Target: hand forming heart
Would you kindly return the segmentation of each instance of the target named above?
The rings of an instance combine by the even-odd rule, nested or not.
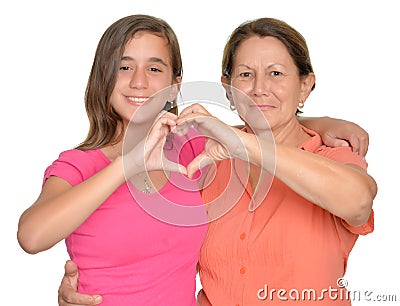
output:
[[[243,138],[248,134],[226,124],[210,114],[206,109],[199,104],[194,104],[181,111],[180,117],[168,112],[163,112],[155,121],[146,138],[125,156],[130,162],[130,166],[125,171],[129,170],[128,178],[142,171],[162,170],[182,173],[192,178],[195,173],[202,168],[217,161],[235,157],[242,158],[246,158],[247,154],[243,142]],[[166,142],[168,134],[171,132],[180,136],[186,135],[192,126],[198,130],[201,134],[207,138],[204,150],[189,163],[186,167],[171,161],[165,156],[163,149]]]

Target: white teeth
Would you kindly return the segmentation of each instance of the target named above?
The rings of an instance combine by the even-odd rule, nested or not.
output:
[[[146,101],[147,101],[148,98],[131,97],[128,97],[129,100],[136,103],[142,103]]]

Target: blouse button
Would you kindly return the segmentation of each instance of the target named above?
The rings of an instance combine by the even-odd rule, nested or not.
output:
[[[242,274],[242,275],[246,273],[246,268],[244,267],[243,266],[240,270],[240,274]]]
[[[240,239],[243,240],[246,238],[246,232],[245,234],[244,232],[240,234]]]

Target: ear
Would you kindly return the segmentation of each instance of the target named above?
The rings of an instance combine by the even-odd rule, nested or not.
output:
[[[229,80],[226,76],[221,76],[221,82],[226,92],[226,96],[227,98],[230,102],[231,106],[235,107],[234,100],[232,94],[231,86]]]
[[[179,93],[182,80],[182,77],[176,77],[172,85],[171,86],[171,90],[168,97],[168,101],[174,101],[177,97],[178,93]]]
[[[306,76],[303,76],[301,80],[301,88],[300,99],[298,100],[306,101],[306,100],[311,92],[316,80],[315,75],[314,73],[310,73]]]

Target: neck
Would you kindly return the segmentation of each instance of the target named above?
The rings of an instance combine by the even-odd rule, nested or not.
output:
[[[258,130],[252,131],[248,125],[246,125],[247,131],[254,134],[258,136],[262,139],[271,139],[271,135],[276,144],[284,144],[290,146],[294,146],[296,147],[300,145],[310,136],[304,131],[302,127],[296,119],[295,119],[290,122],[285,124],[274,127],[273,126],[271,130],[269,129]]]
[[[123,143],[118,144],[118,148],[121,148],[120,152],[122,152],[122,148],[123,146],[124,152],[127,152],[134,148],[135,146],[147,136],[150,130],[152,123],[147,123],[139,124],[135,123],[131,123],[127,125],[125,129]]]

